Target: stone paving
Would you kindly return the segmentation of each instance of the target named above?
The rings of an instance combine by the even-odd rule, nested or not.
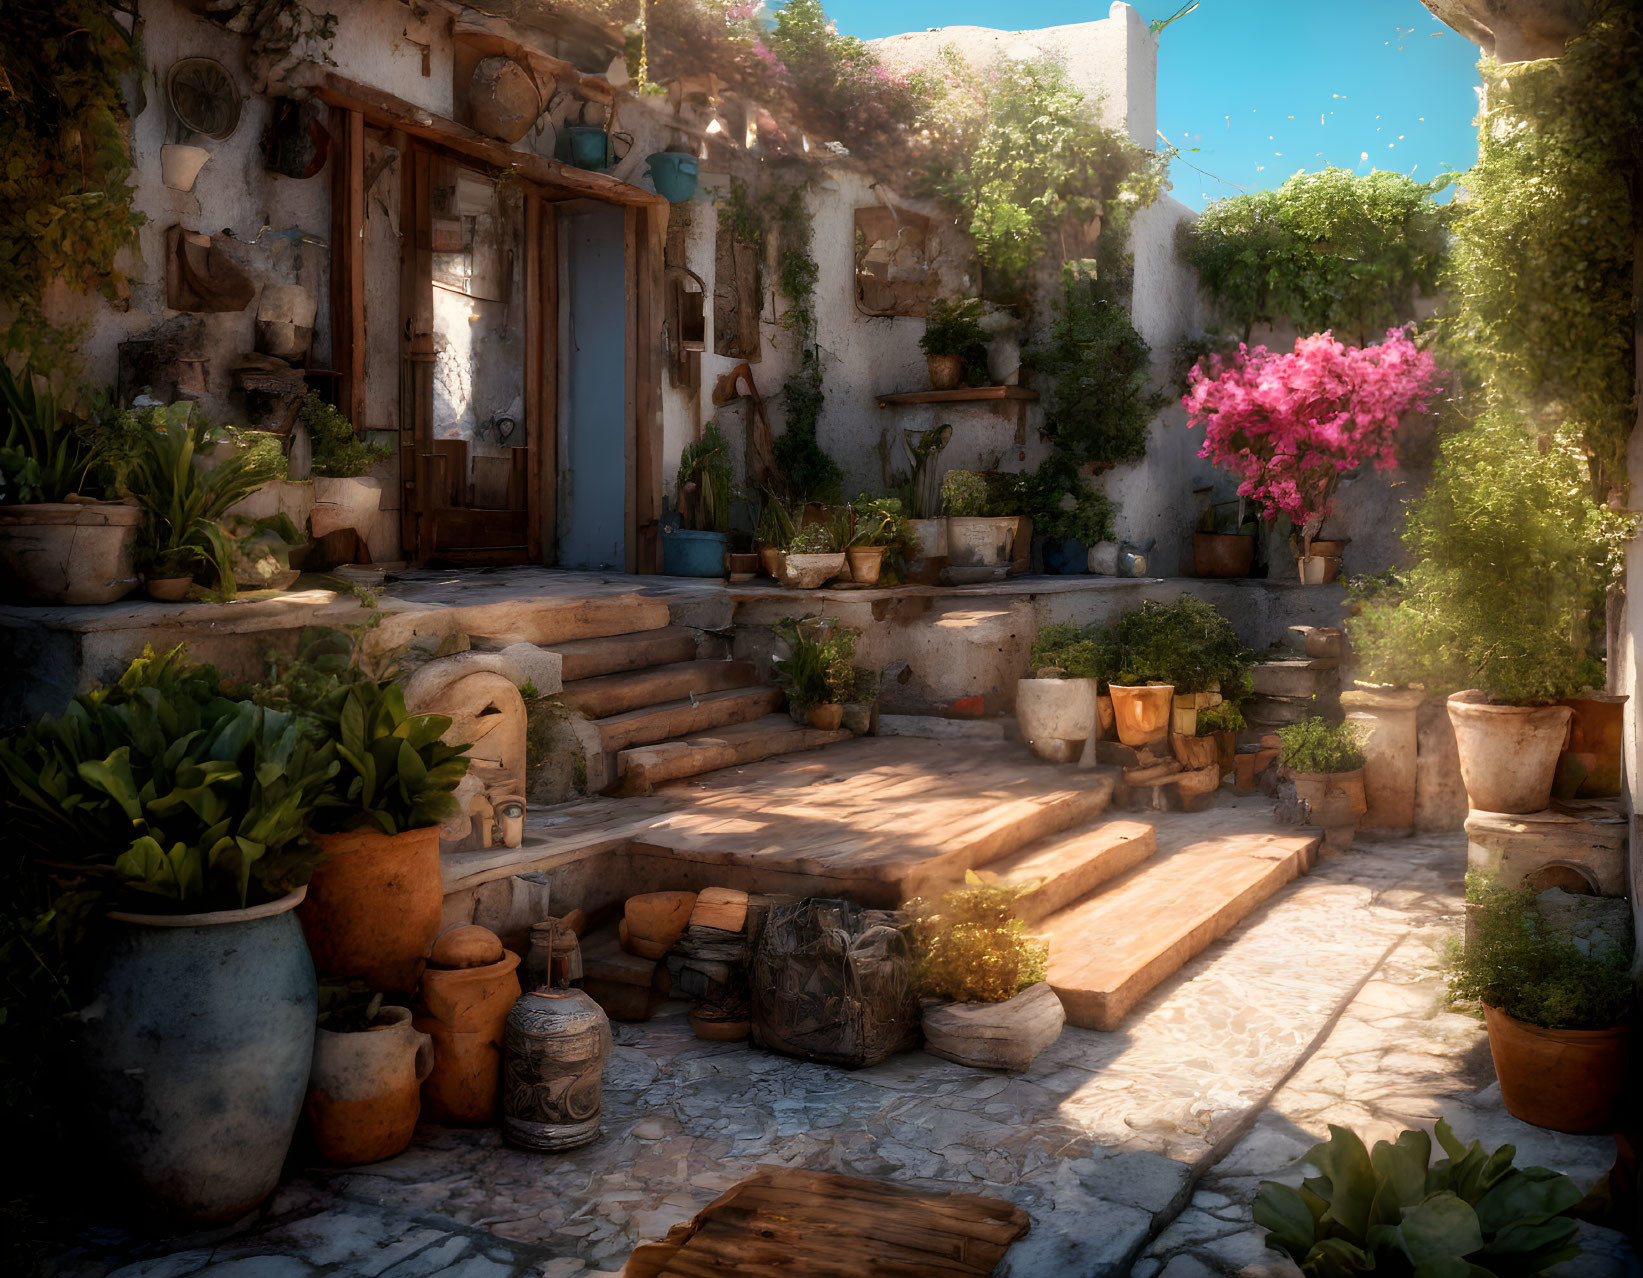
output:
[[[1260,1178],[1299,1179],[1296,1160],[1331,1121],[1351,1124],[1368,1139],[1445,1115],[1463,1137],[1516,1143],[1525,1158],[1570,1172],[1585,1189],[1606,1170],[1614,1147],[1606,1139],[1554,1136],[1516,1122],[1501,1110],[1480,1022],[1442,1009],[1441,939],[1459,926],[1465,842],[1460,837],[1368,843],[1321,863],[1157,990],[1116,1034],[1071,1029],[1022,1076],[989,1075],[914,1052],[857,1073],[692,1038],[681,1003],[644,1025],[617,1026],[600,1141],[568,1155],[535,1155],[507,1148],[494,1132],[424,1128],[404,1156],[368,1168],[298,1174],[258,1216],[235,1229],[164,1245],[98,1232],[51,1271],[65,1276],[295,1278],[318,1273],[394,1278],[441,1274],[583,1278],[618,1273],[635,1244],[657,1238],[762,1164],[889,1177],[922,1187],[1000,1194],[1028,1210],[1033,1228],[999,1267],[1004,1277],[1134,1274],[1138,1278],[1293,1272],[1250,1224],[1249,1205]],[[1569,1267],[1582,1278],[1636,1273],[1636,1260],[1619,1234],[1588,1228],[1589,1254]]]

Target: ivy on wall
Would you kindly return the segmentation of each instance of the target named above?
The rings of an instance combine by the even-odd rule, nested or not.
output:
[[[1609,3],[1561,58],[1509,65],[1483,64],[1485,91],[1478,164],[1462,178],[1465,199],[1458,204],[1453,261],[1448,280],[1452,301],[1441,328],[1445,346],[1490,407],[1531,407],[1538,428],[1569,432],[1584,442],[1598,497],[1625,489],[1625,447],[1635,419],[1632,266],[1643,179],[1643,20],[1633,4]]]
[[[5,39],[0,42],[0,301],[14,316],[6,339],[10,347],[42,347],[72,337],[51,331],[40,306],[46,285],[58,279],[80,292],[96,289],[113,298],[125,283],[115,264],[120,251],[132,242],[143,217],[132,210],[132,165],[121,79],[139,64],[135,36],[115,20],[116,9],[97,0],[64,0],[60,3],[12,5],[7,7]]]
[[[1297,173],[1276,190],[1255,192],[1211,202],[1195,222],[1181,228],[1181,253],[1197,270],[1220,322],[1245,342],[1257,324],[1287,322],[1304,335],[1330,329],[1338,339],[1364,346],[1407,317],[1415,294],[1435,295],[1447,254],[1450,211],[1432,198],[1451,183],[1447,176],[1423,183],[1390,171],[1360,176],[1333,166],[1316,173]]]

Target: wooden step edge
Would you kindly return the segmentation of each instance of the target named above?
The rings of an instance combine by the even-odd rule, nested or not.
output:
[[[977,871],[984,881],[1004,883],[1024,888],[1016,900],[1016,914],[1031,925],[1124,875],[1155,855],[1157,849],[1156,828],[1149,823],[1122,820],[1106,822],[1068,837],[1058,837],[1038,847],[1030,845],[1008,859]],[[999,869],[1004,865],[1063,850],[1067,859],[1043,875],[1034,875],[1025,869]]]
[[[760,682],[753,662],[710,658],[647,666],[564,683],[560,697],[566,707],[596,720],[648,706],[688,700],[690,692],[700,697],[713,693],[757,686]]]
[[[559,644],[541,645],[561,656],[564,681],[568,683],[652,666],[696,659],[700,649],[697,632],[687,627],[669,626],[661,629],[633,632],[599,638],[571,640]]]
[[[846,728],[828,731],[795,724],[783,717],[783,722],[760,727],[771,715],[727,727],[722,735],[692,737],[632,747],[617,754],[616,770],[621,782],[616,792],[625,795],[648,794],[659,784],[779,756],[824,747],[853,737]]]
[[[755,686],[713,692],[697,697],[694,702],[687,698],[653,705],[594,720],[591,725],[598,731],[603,752],[614,754],[632,747],[696,735],[713,728],[758,718],[781,707],[785,699],[780,689]]]

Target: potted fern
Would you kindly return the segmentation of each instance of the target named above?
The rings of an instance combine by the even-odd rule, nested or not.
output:
[[[975,1067],[1023,1071],[1059,1036],[1066,1018],[1058,997],[1047,982],[1048,944],[1031,937],[1016,908],[1023,889],[987,883],[974,870],[966,871],[964,887],[948,892],[935,900],[910,903],[926,1050],[939,1057]]]
[[[718,577],[724,576],[729,524],[733,472],[729,444],[715,422],[709,422],[700,439],[686,445],[681,454],[676,487],[677,519],[671,524],[664,522],[662,534],[664,574],[673,576]]]
[[[835,731],[842,725],[844,704],[852,699],[856,686],[856,674],[851,664],[856,638],[853,632],[838,627],[834,619],[809,616],[802,618],[783,617],[772,630],[787,645],[788,655],[773,662],[777,680],[788,698],[790,716],[797,722],[826,731]]]
[[[931,390],[955,389],[967,381],[973,385],[984,385],[988,378],[986,354],[988,335],[980,323],[984,303],[978,298],[963,299],[939,299],[929,303],[925,331],[920,340],[920,347],[926,354]]]

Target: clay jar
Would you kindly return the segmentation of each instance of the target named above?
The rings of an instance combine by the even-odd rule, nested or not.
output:
[[[1530,706],[1489,704],[1484,693],[1474,690],[1452,694],[1446,703],[1454,726],[1462,776],[1472,809],[1511,813],[1539,812],[1549,806],[1558,759],[1567,737],[1572,711],[1567,705]]]
[[[1109,691],[1113,701],[1117,735],[1122,744],[1138,749],[1153,744],[1166,736],[1170,728],[1174,694],[1174,685],[1163,684],[1129,687],[1112,684]]]
[[[567,1150],[597,1139],[601,1112],[603,1068],[612,1048],[608,1017],[594,1000],[578,989],[533,991],[522,996],[512,1008],[505,1030],[503,1088],[504,1136],[510,1143],[534,1150]]]
[[[1484,1006],[1491,1055],[1500,1084],[1502,1101],[1509,1114],[1535,1126],[1570,1133],[1612,1132],[1627,1075],[1629,1024],[1595,1030],[1549,1030],[1514,1019],[1498,1007]]]
[[[1035,754],[1051,762],[1062,763],[1076,760],[1097,728],[1097,681],[1093,679],[1034,678],[1018,680],[1015,705],[1017,720],[1023,737]]]
[[[321,1027],[317,1030],[305,1108],[320,1156],[333,1165],[350,1166],[380,1161],[404,1151],[412,1138],[421,1107],[419,1089],[434,1063],[434,1045],[430,1036],[414,1029],[409,1008],[385,1007],[372,1027],[354,1032],[337,1032]]]
[[[494,1120],[497,1108],[504,1023],[520,992],[517,955],[503,950],[494,934],[486,933],[502,957],[478,966],[446,968],[430,965],[423,973],[413,1026],[431,1037],[436,1049],[435,1065],[422,1084],[422,1105],[426,1119],[447,1124],[485,1124]],[[433,964],[445,957],[442,945],[436,943]],[[464,926],[452,932],[479,933],[485,929]],[[484,951],[476,948],[467,951],[470,956]]]
[[[1344,850],[1352,845],[1358,824],[1367,809],[1364,770],[1360,768],[1351,771],[1330,773],[1311,773],[1288,770],[1285,775],[1294,783],[1298,798],[1306,803],[1310,811],[1309,823],[1324,830],[1323,847],[1333,851]]]
[[[313,873],[306,900],[297,912],[317,969],[323,975],[358,979],[377,991],[412,992],[440,925],[443,899],[437,825],[389,836],[371,828],[332,834],[310,832],[310,838],[328,857]]]

